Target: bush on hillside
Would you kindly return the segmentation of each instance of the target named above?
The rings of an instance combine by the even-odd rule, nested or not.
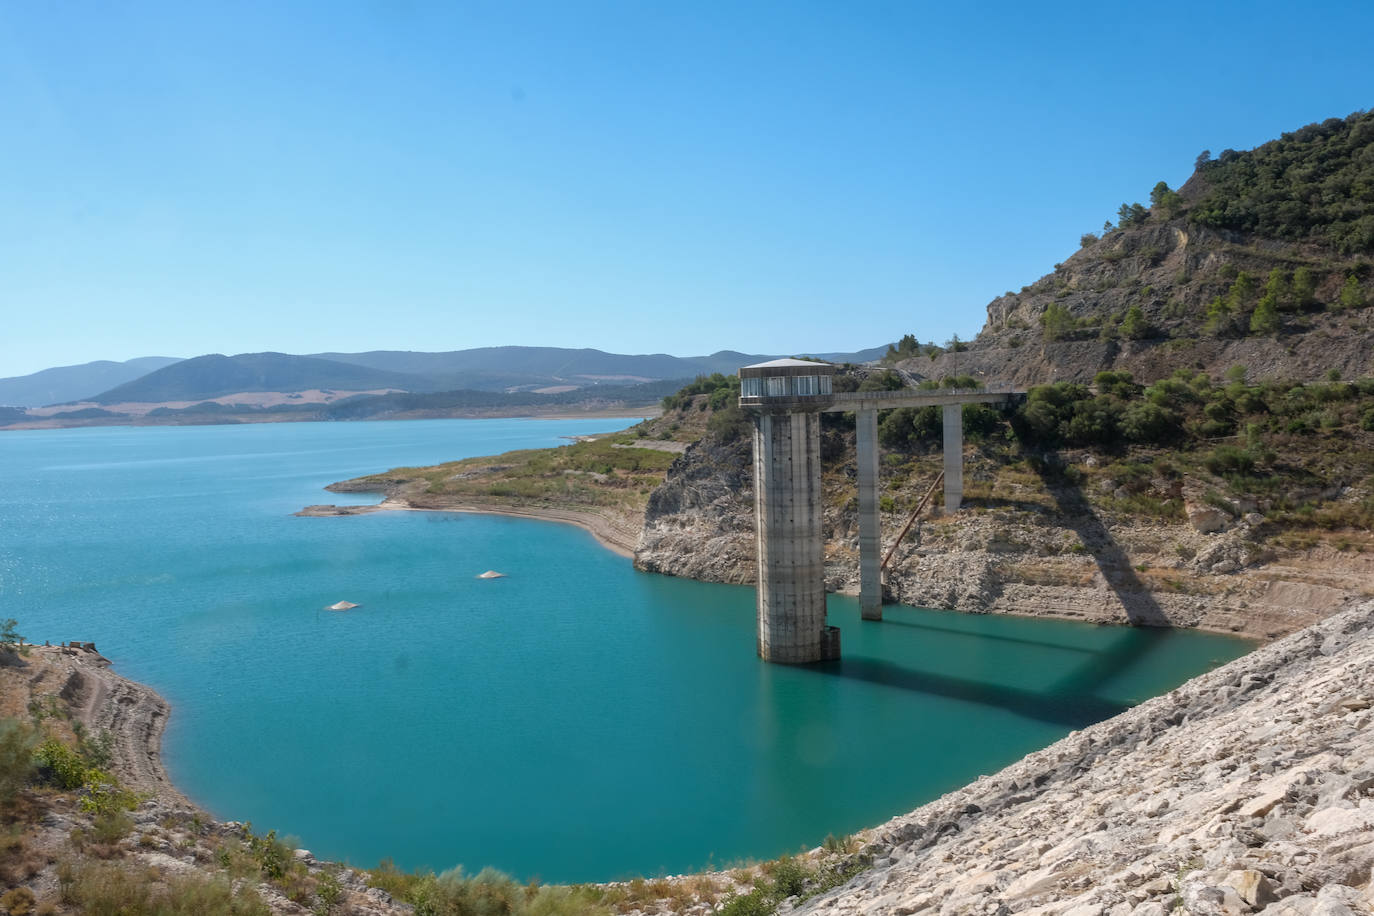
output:
[[[32,728],[17,719],[0,719],[0,811],[4,810],[12,803],[18,792],[28,784],[34,773],[33,751],[36,744],[36,734]]]

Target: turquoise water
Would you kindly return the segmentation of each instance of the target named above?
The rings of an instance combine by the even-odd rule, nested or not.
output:
[[[1218,636],[888,608],[884,623],[860,623],[855,600],[832,596],[830,621],[843,627],[844,660],[807,669],[765,665],[754,658],[753,590],[643,574],[575,527],[520,519],[433,513],[384,513],[348,518],[293,518],[302,505],[343,500],[319,489],[329,482],[380,469],[559,443],[562,436],[606,430],[628,421],[455,420],[21,432],[0,434],[0,616],[15,617],[31,640],[93,639],[124,675],[152,684],[175,705],[164,752],[175,783],[217,816],[296,836],[318,855],[369,865],[388,855],[405,867],[495,866],[522,878],[590,880],[678,871],[748,857],[770,857],[878,822],[1247,651],[1247,643]],[[348,614],[321,610],[339,599],[362,605]],[[506,572],[506,579],[474,579],[487,568]]]

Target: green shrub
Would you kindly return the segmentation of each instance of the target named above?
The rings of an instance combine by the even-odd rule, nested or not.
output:
[[[906,387],[902,377],[896,372],[890,369],[886,369],[881,372],[870,374],[859,383],[857,390],[861,392],[874,391],[894,391],[901,390]]]
[[[1366,297],[1356,277],[1352,273],[1347,279],[1340,292],[1338,301],[1341,308],[1346,309],[1363,308],[1367,303]]]
[[[838,837],[832,833],[827,835],[821,846],[829,853],[836,854],[847,853],[853,841],[853,836],[847,835]]]
[[[62,902],[77,907],[79,912],[93,916],[122,916],[130,914],[151,912],[153,886],[144,874],[135,875],[132,871],[113,865],[90,865],[79,869],[67,863],[61,863],[58,870],[59,889]]]
[[[507,876],[491,868],[484,869],[471,879],[463,876],[461,866],[437,876],[426,876],[412,892],[416,916],[523,916],[525,900],[523,888]]]
[[[1069,338],[1080,325],[1079,321],[1072,315],[1066,307],[1056,302],[1052,302],[1046,308],[1040,319],[1045,341],[1057,341]]]
[[[398,869],[390,857],[381,860],[377,867],[370,870],[367,882],[368,886],[379,888],[398,900],[413,902],[413,892],[426,878],[433,876],[420,873],[405,872]]]
[[[103,770],[108,770],[113,761],[114,737],[107,729],[91,735],[79,721],[71,723],[78,742],[78,753],[93,767]]]
[[[1248,474],[1253,471],[1255,464],[1254,456],[1244,450],[1231,446],[1224,446],[1217,447],[1204,461],[1204,466],[1211,472],[1219,476],[1224,476],[1232,474]]]
[[[770,876],[773,882],[772,893],[775,898],[780,901],[789,897],[802,894],[805,889],[807,881],[811,876],[811,872],[795,857],[786,857],[777,861],[773,868]]]
[[[277,838],[275,829],[260,837],[251,831],[251,824],[246,827],[248,850],[260,867],[264,875],[271,880],[279,880],[285,877],[295,862],[293,847]]]
[[[155,911],[160,916],[270,916],[272,911],[253,888],[246,886],[235,888],[227,881],[196,876],[171,879]]]
[[[996,409],[988,405],[980,404],[965,404],[962,410],[962,426],[965,437],[973,441],[983,441],[1004,427],[1005,422],[1002,414]],[[929,409],[934,412],[934,408]]]
[[[1150,402],[1139,402],[1128,406],[1122,417],[1120,427],[1123,434],[1132,441],[1140,443],[1161,444],[1174,440],[1181,434],[1182,429],[1177,412]]]
[[[32,777],[35,769],[34,754],[36,734],[32,728],[17,719],[0,719],[0,811],[6,809],[20,790],[24,788]]]
[[[1121,321],[1120,328],[1121,335],[1128,339],[1141,339],[1151,336],[1154,331],[1152,326],[1145,317],[1143,311],[1138,304],[1132,304],[1127,310]]]
[[[123,811],[109,811],[98,814],[93,821],[91,831],[91,838],[97,842],[107,845],[113,845],[128,835],[134,829],[134,821]]]
[[[746,894],[734,894],[727,896],[720,910],[720,916],[769,916],[777,909],[777,903],[764,888],[756,888]]]
[[[236,890],[227,880],[190,875],[171,879],[165,887],[158,885],[154,873],[144,870],[126,869],[109,863],[79,867],[65,861],[58,866],[59,891],[62,902],[89,916],[133,916],[137,914],[154,914],[158,916],[270,916],[271,911],[252,887],[242,886]]]
[[[753,426],[752,418],[734,402],[724,408],[713,413],[707,422],[708,432],[717,437],[720,441],[728,443],[736,441],[751,433]]]
[[[15,619],[8,619],[0,620],[0,649],[11,649],[23,644],[24,637],[16,632],[17,622]]]
[[[610,910],[600,902],[600,894],[594,889],[583,887],[540,887],[532,899],[527,902],[523,916],[610,916]],[[530,892],[526,889],[527,899]]]
[[[82,810],[102,816],[114,815],[119,812],[135,809],[141,800],[141,796],[119,785],[115,778],[104,772],[90,767],[86,772],[86,779],[82,786],[83,794],[80,804]]]
[[[34,755],[34,761],[45,780],[63,789],[74,790],[83,786],[86,781],[89,768],[77,751],[57,739],[49,738],[41,743]]]
[[[963,374],[963,375],[944,376],[940,381],[940,387],[952,389],[974,390],[978,390],[983,387],[982,383],[974,376]]]

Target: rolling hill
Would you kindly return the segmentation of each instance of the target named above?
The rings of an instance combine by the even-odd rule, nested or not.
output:
[[[501,390],[520,387],[543,387],[689,378],[716,372],[734,373],[739,366],[776,357],[725,350],[707,356],[679,357],[666,354],[631,355],[610,353],[592,348],[575,349],[548,347],[502,346],[443,352],[375,351],[360,353],[319,353],[315,357],[382,370],[409,373],[424,377],[427,390]],[[881,347],[852,353],[812,354],[821,358],[862,363],[880,358],[886,349]]]
[[[415,376],[314,358],[267,352],[232,356],[213,354],[187,359],[111,389],[88,399],[99,404],[130,402],[153,403],[181,401],[201,401],[241,392],[292,392],[313,389],[336,389],[358,391],[392,388],[412,391],[418,383]]]
[[[1252,379],[1318,380],[1332,374],[1345,380],[1374,374],[1374,112],[1359,112],[1302,127],[1249,151],[1224,150],[1219,156],[1200,155],[1191,178],[1176,192],[1160,181],[1150,193],[1150,206],[1123,203],[1106,231],[1084,233],[1078,250],[1039,279],[988,304],[985,328],[963,349],[902,360],[903,369],[931,378],[966,374],[1023,385],[1055,381],[1089,381],[1101,370],[1123,370],[1148,383],[1180,370],[1205,370],[1216,376],[1233,369]]]
[[[120,362],[101,360],[78,365],[51,368],[27,375],[0,379],[0,404],[18,407],[35,407],[83,400],[113,387],[132,381],[149,373],[180,361],[176,358],[160,357],[143,357]]]
[[[509,346],[444,352],[376,351],[354,354],[334,353],[299,356],[277,353],[201,356],[164,367],[84,399],[97,403],[200,401],[242,392],[293,392],[317,389],[356,391],[389,388],[414,393],[471,391],[503,392],[549,388],[616,386],[681,379],[718,372],[733,373],[740,366],[774,357],[723,350],[706,357],[677,357],[665,354],[625,355],[590,349]],[[821,354],[842,361],[864,361],[879,358],[885,347],[846,354]]]

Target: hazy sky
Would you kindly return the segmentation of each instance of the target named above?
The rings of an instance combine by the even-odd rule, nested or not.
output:
[[[1250,148],[1286,130],[1374,105],[1374,4],[1365,2],[1085,4],[860,2],[386,2],[0,2],[0,377],[101,358],[256,351],[441,350],[500,344],[591,346],[619,352],[792,352],[870,347],[913,331],[923,340],[976,335],[989,299],[1039,278],[1127,200],[1145,200],[1156,180],[1183,183],[1201,149]]]

